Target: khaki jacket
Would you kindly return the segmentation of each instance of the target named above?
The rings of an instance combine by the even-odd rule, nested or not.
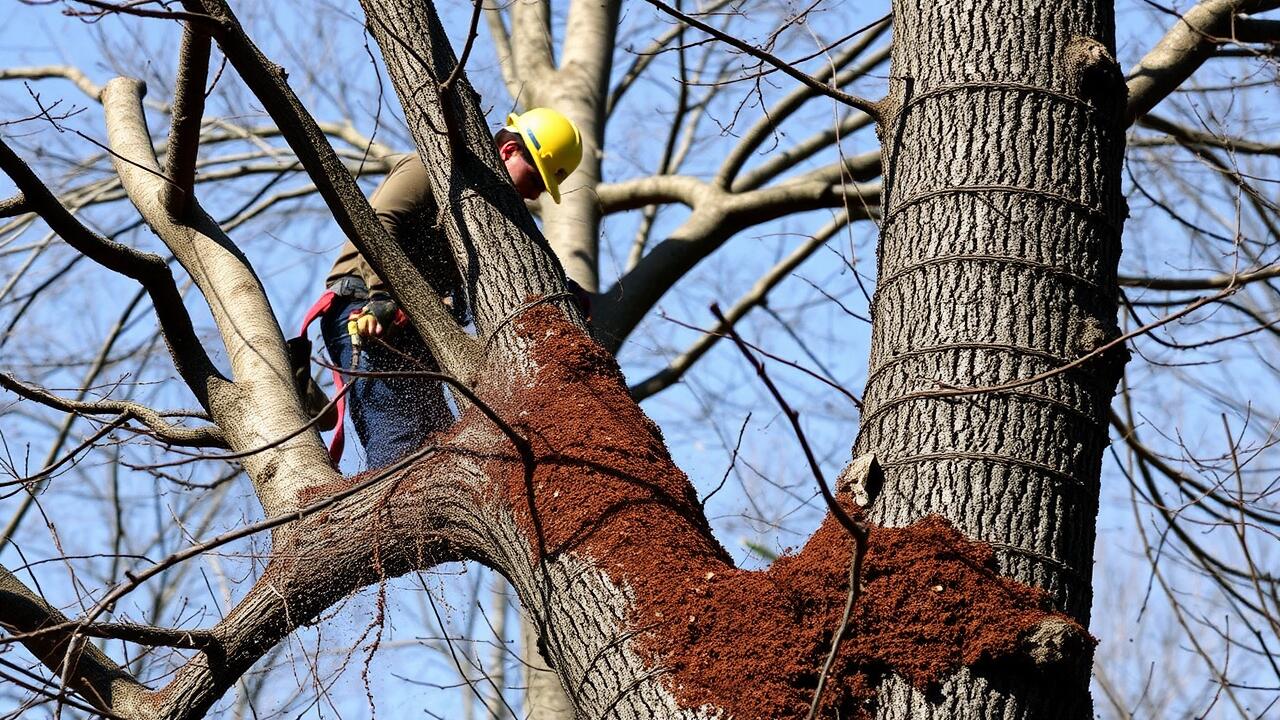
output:
[[[377,216],[389,233],[403,248],[411,261],[424,273],[433,286],[445,296],[450,297],[458,311],[464,304],[461,289],[461,281],[447,243],[436,227],[437,206],[434,201],[427,171],[416,154],[407,154],[398,158],[385,178],[369,199]],[[326,280],[326,286],[344,276],[354,276],[362,279],[370,292],[388,290],[385,284],[349,239],[343,246]]]

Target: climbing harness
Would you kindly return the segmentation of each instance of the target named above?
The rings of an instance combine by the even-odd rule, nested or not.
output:
[[[345,444],[345,416],[346,400],[344,390],[346,384],[341,369],[335,367],[333,371],[335,390],[337,394],[336,408],[337,420],[334,432],[329,445],[329,455],[335,467],[341,458]],[[332,309],[338,296],[333,290],[326,290],[304,316],[299,335],[305,337],[309,327],[316,319]],[[360,351],[354,343],[358,333],[353,338],[353,356],[352,369],[357,369]],[[349,321],[348,331],[352,327]]]

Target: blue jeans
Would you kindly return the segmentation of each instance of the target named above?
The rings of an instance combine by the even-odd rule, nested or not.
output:
[[[390,465],[421,447],[430,434],[452,424],[453,416],[446,402],[440,382],[419,377],[349,377],[345,380],[353,384],[346,397],[353,425],[366,454],[368,469],[376,469]],[[372,372],[418,371],[438,371],[438,367],[418,333],[410,325],[381,338],[366,338],[357,370]],[[320,317],[325,346],[333,363],[345,369],[351,369],[352,346],[346,325],[350,313],[363,307],[367,300],[348,297],[337,297],[331,309]]]

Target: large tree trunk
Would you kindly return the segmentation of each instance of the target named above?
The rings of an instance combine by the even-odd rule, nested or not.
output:
[[[1123,211],[1118,189],[1124,83],[1110,58],[1110,9],[1078,0],[1071,4],[1026,3],[1008,15],[967,3],[896,5],[899,50],[883,129],[889,195],[865,429],[859,444],[884,458],[890,475],[874,517],[885,524],[903,527],[933,512],[998,548],[1001,572],[1046,590],[1059,608],[1087,623],[1089,565],[1106,410],[1119,368],[1112,357],[1011,390],[960,397],[924,396],[949,387],[985,386],[1052,371],[1114,337],[1114,276]],[[540,457],[524,478],[502,479],[502,468],[483,469],[504,488],[481,513],[494,522],[484,556],[509,578],[542,635],[542,646],[583,717],[692,717],[718,707],[738,716],[792,714],[812,693],[801,671],[776,707],[746,709],[736,686],[697,685],[707,677],[689,673],[698,660],[679,656],[690,644],[715,661],[709,675],[735,663],[741,637],[723,645],[710,624],[724,599],[740,592],[753,596],[752,621],[786,637],[773,662],[816,669],[841,605],[840,566],[848,561],[848,543],[830,521],[796,562],[821,566],[813,601],[797,610],[788,567],[773,577],[776,596],[754,596],[761,575],[735,571],[651,426],[629,400],[612,364],[547,312],[515,304],[559,292],[540,237],[500,191],[465,192],[493,168],[493,158],[453,150],[441,128],[472,149],[485,142],[483,122],[465,85],[453,97],[433,92],[453,62],[429,2],[363,1],[423,157],[436,175],[438,200],[451,216],[444,224],[471,285],[481,334],[519,328],[488,343],[490,368],[504,371],[480,385],[484,398],[517,417]],[[964,670],[953,676],[934,715],[989,716],[998,704],[1020,716],[1080,716],[1088,712],[1087,653],[1077,653],[1064,697],[1044,691],[1045,679],[991,683]],[[885,717],[920,716],[935,698],[889,676],[881,697]],[[854,657],[833,680],[848,692],[834,705],[849,713],[861,699],[852,688],[875,662]],[[424,27],[425,33],[397,35],[392,28]]]
[[[1113,56],[1113,8],[1108,0],[1022,0],[1015,2],[895,0],[891,91],[881,129],[886,187],[865,411],[855,453],[876,452],[886,472],[885,489],[872,514],[882,524],[901,527],[933,512],[951,520],[966,535],[994,545],[1003,574],[1049,591],[1058,607],[1087,625],[1101,457],[1107,441],[1107,411],[1123,362],[1123,351],[1110,351],[1070,369],[1045,376],[1116,338],[1116,273],[1125,208],[1120,185],[1125,89]],[[883,686],[881,718],[1088,717],[1088,663],[1082,660],[1060,694],[1044,692],[1025,678],[957,676],[942,689],[946,700],[936,704],[896,679]],[[948,389],[999,386],[1003,389],[966,395]]]

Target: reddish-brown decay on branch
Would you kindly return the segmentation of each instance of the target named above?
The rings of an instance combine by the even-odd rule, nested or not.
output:
[[[543,543],[533,542],[535,555],[571,552],[594,559],[615,582],[629,584],[636,600],[629,621],[638,630],[634,650],[665,670],[664,683],[685,706],[715,705],[737,720],[804,717],[846,599],[851,541],[830,515],[800,553],[783,557],[765,571],[740,571],[713,536],[690,483],[672,461],[658,429],[633,403],[614,359],[551,308],[543,306],[528,311],[517,327],[533,346],[535,380],[522,388],[478,387],[479,394],[532,443],[538,461],[530,481],[514,454],[491,461],[489,470],[504,481],[505,499],[532,540],[540,527]],[[1053,613],[1044,592],[997,576],[990,547],[967,540],[944,520],[932,516],[906,529],[873,528],[863,571],[863,592],[824,696],[823,717],[864,717],[879,678],[891,671],[922,687],[959,667],[1012,656],[1021,637]],[[530,514],[530,483],[539,523]]]

